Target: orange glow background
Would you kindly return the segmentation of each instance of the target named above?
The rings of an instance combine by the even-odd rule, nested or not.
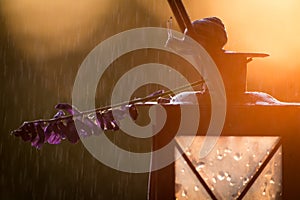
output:
[[[17,48],[25,55],[27,59],[43,61],[51,59],[63,59],[66,53],[73,54],[80,52],[84,56],[101,41],[110,36],[124,30],[141,26],[160,26],[165,27],[165,22],[172,13],[166,1],[133,0],[129,1],[111,0],[79,0],[75,2],[70,0],[54,0],[50,1],[28,0],[2,0],[1,5],[1,12],[6,21],[6,28],[11,35]],[[184,3],[192,20],[210,16],[217,16],[222,19],[227,29],[229,40],[226,49],[243,52],[258,52],[269,53],[270,57],[262,59],[256,59],[248,65],[248,90],[257,90],[267,92],[283,101],[300,101],[300,82],[297,78],[300,74],[300,62],[298,55],[300,48],[300,36],[299,14],[300,3],[296,0],[267,0],[263,1],[257,0],[246,1],[232,0],[200,1],[196,0],[184,1]]]
[[[230,1],[220,0],[215,1],[207,1],[202,4],[198,1],[191,1],[187,7],[191,14],[192,19],[198,18],[197,13],[202,13],[201,16],[211,16],[215,15],[220,17],[225,24],[229,39],[225,49],[246,52],[262,52],[270,54],[270,57],[262,59],[256,59],[248,64],[248,90],[257,90],[267,92],[284,101],[300,101],[300,96],[299,92],[300,82],[298,78],[300,74],[300,61],[299,57],[300,47],[300,36],[299,13],[300,3],[296,0],[288,0],[284,1],[276,0],[268,0],[262,1],[256,0],[248,1],[228,0]]]
[[[0,199],[113,199],[135,199],[146,195],[149,174],[122,173],[97,162],[81,143],[74,145],[66,141],[59,145],[45,145],[39,152],[21,139],[8,134],[24,122],[39,119],[49,119],[58,111],[53,107],[60,102],[72,103],[72,89],[78,68],[90,51],[102,41],[120,32],[137,27],[166,27],[167,20],[173,15],[166,0],[0,0],[0,81],[0,112],[0,159]],[[300,102],[300,55],[300,24],[300,0],[291,0],[183,0],[186,8],[192,20],[210,16],[217,16],[223,20],[228,33],[228,43],[225,49],[241,52],[256,52],[269,53],[271,57],[254,59],[248,66],[248,90],[267,92],[282,101]],[[267,120],[259,120],[258,127],[269,123],[276,131],[282,130],[286,137],[285,156],[284,162],[288,163],[288,178],[299,176],[295,173],[299,159],[297,154],[299,145],[298,117],[290,121],[298,112],[285,113],[286,109],[275,109],[281,114],[274,114],[275,121]],[[291,125],[286,131],[276,126],[283,120],[279,127]],[[291,183],[293,191],[297,191],[298,183]],[[121,62],[122,67],[130,62]],[[175,21],[174,28],[178,30]],[[252,121],[247,127],[252,127]],[[120,73],[119,67],[115,72]]]

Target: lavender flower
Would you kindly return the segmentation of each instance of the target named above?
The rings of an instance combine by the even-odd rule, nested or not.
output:
[[[135,106],[133,105],[125,106],[120,109],[115,109],[113,112],[111,109],[103,111],[95,111],[96,115],[95,120],[91,119],[89,115],[84,114],[72,105],[65,103],[61,103],[54,106],[59,111],[54,115],[53,119],[47,120],[39,120],[31,122],[26,122],[22,124],[22,126],[11,132],[16,136],[21,137],[25,141],[31,142],[31,145],[39,149],[46,143],[51,144],[60,144],[62,140],[66,139],[72,143],[77,143],[81,137],[87,137],[94,134],[98,133],[100,128],[105,131],[108,130],[112,130],[114,131],[119,130],[119,125],[118,120],[125,118],[128,113],[134,121],[137,118],[138,114]]]

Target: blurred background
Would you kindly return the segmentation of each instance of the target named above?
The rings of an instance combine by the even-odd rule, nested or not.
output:
[[[23,121],[52,117],[55,112],[54,105],[60,102],[71,102],[72,87],[78,69],[83,60],[94,47],[102,41],[119,32],[134,28],[147,26],[166,27],[166,22],[172,13],[166,0],[79,0],[75,1],[67,0],[1,0],[0,5],[0,65],[1,69],[0,118],[1,125],[0,140],[0,199],[137,199],[146,198],[148,174],[129,174],[116,171],[103,165],[93,158],[85,149],[81,143],[74,145],[63,142],[60,146],[46,145],[41,150],[37,150],[21,140],[9,135],[10,131],[21,125]],[[255,0],[248,1],[228,0],[205,1],[187,0],[183,1],[192,20],[210,16],[217,16],[222,19],[226,27],[229,39],[225,49],[241,52],[256,52],[269,53],[270,57],[255,60],[248,64],[248,90],[267,92],[282,101],[300,102],[300,60],[297,55],[300,50],[300,28],[298,24],[300,3],[295,0],[267,0],[263,1]],[[179,30],[175,21],[174,28]]]

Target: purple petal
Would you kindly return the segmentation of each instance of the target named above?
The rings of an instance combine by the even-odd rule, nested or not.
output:
[[[14,131],[11,133],[18,137],[21,137],[23,141],[30,141],[31,139],[31,134],[26,131],[22,129],[18,129]]]
[[[54,118],[58,118],[65,115],[65,113],[61,110],[59,110],[54,116]]]
[[[81,121],[80,120],[76,120],[76,128],[78,132],[81,137],[86,137],[92,135],[92,129],[87,125]],[[75,128],[75,125],[74,126]]]
[[[131,104],[129,108],[129,112],[130,116],[133,120],[136,120],[138,116],[138,112],[134,104]]]
[[[113,113],[113,118],[117,120],[121,120],[125,118],[126,116],[127,113],[128,115],[127,108],[123,108],[121,109],[115,109],[111,112]]]
[[[86,128],[91,130],[93,134],[94,133],[97,133],[99,128],[98,127],[92,120],[88,118],[84,118],[83,120],[83,124],[84,123]]]
[[[116,131],[120,129],[118,124],[117,121],[113,120],[112,123],[114,132],[115,131]]]
[[[112,113],[112,111],[110,110],[105,112],[102,114],[102,117],[104,122],[104,126],[105,126],[107,130],[114,130],[114,122],[113,124],[114,119]]]
[[[67,103],[60,103],[56,105],[55,108],[61,110],[63,110],[72,115],[76,115],[81,113],[78,109],[71,105]]]
[[[94,124],[90,119],[86,118],[80,118],[79,121],[82,120],[85,125],[81,124],[78,125],[83,127],[83,128],[79,130],[80,137],[81,136],[87,136],[92,134],[90,130],[91,128],[92,132],[97,132],[97,125]],[[81,113],[77,108],[72,105],[65,103],[59,103],[61,104],[57,104],[55,108],[59,109],[64,110],[68,113],[72,115],[80,115]]]
[[[60,143],[62,139],[60,134],[52,132],[52,133],[47,140],[48,143],[51,144],[60,144]]]
[[[43,128],[42,128],[40,123],[34,123],[35,130],[37,134],[35,138],[33,138],[33,140],[31,142],[32,146],[36,147],[36,148],[40,149],[43,144],[44,144],[45,138],[45,134]]]
[[[63,138],[65,136],[61,134],[56,122],[53,122],[49,124],[45,129],[45,140],[50,144],[59,144]]]
[[[102,115],[102,113],[98,112],[96,114],[97,118],[97,122],[99,126],[100,126],[103,131],[105,127],[104,126],[104,121]]]
[[[35,139],[37,135],[34,125],[31,123],[27,123],[25,122],[20,128],[21,132],[18,133],[22,135],[20,135],[24,141],[29,141],[29,140],[31,141]]]
[[[67,126],[63,129],[64,133],[65,134],[67,139],[72,143],[77,143],[79,139],[78,133],[73,120],[69,120],[67,123]]]
[[[40,149],[39,143],[39,139],[40,139],[38,135],[31,141],[31,144],[32,146],[37,148]]]
[[[115,130],[113,131],[119,130],[119,127],[117,122],[114,118],[113,113],[110,109],[109,111],[103,112],[101,115],[101,119],[103,123],[104,127],[103,131],[104,130]]]

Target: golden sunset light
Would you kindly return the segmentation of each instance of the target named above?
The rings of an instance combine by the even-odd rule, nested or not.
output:
[[[299,199],[300,161],[300,68],[300,0],[216,0],[212,1],[190,0],[0,0],[0,131],[0,199],[7,200],[23,199],[42,200],[128,200],[206,200],[255,199],[264,200]]]

